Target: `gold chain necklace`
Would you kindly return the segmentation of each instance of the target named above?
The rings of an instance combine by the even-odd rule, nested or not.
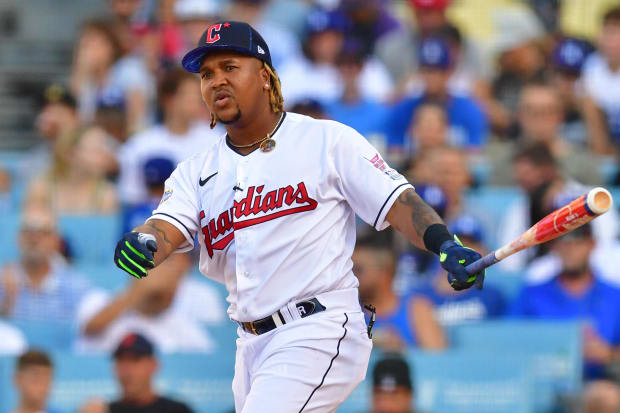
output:
[[[250,144],[242,145],[237,145],[233,143],[227,133],[226,137],[228,142],[228,143],[235,148],[239,149],[248,148],[264,142],[267,141],[276,130],[280,124],[283,118],[284,114],[284,112],[282,112],[280,118],[276,124],[273,130],[264,137],[259,140],[254,142]]]

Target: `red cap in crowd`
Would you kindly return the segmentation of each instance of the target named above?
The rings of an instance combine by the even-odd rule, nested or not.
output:
[[[410,0],[411,5],[416,9],[421,10],[444,10],[449,4],[450,0]]]

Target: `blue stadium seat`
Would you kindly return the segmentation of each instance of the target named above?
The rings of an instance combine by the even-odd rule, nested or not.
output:
[[[73,343],[77,333],[76,327],[70,323],[58,322],[40,321],[9,320],[9,323],[20,329],[26,338],[29,347],[34,347],[48,351],[58,351],[69,350]]]
[[[485,187],[467,192],[465,199],[466,210],[474,212],[479,211],[474,215],[482,220],[485,230],[486,245],[490,248],[496,248],[500,246],[497,242],[497,226],[508,207],[514,202],[523,197],[523,195],[517,187]]]
[[[120,218],[114,214],[110,216],[63,216],[59,218],[59,230],[68,241],[77,264],[83,263],[90,264],[111,264],[115,245],[120,236]],[[17,238],[21,213],[10,213],[8,214],[0,214],[0,246],[0,263],[17,258],[18,254]]]
[[[488,268],[486,273],[484,285],[487,286],[492,286],[499,289],[504,295],[508,305],[518,294],[523,284],[523,278],[522,274],[511,272],[503,271],[501,267],[497,265]]]
[[[112,260],[115,245],[120,236],[121,228],[121,221],[119,216],[115,215],[108,216],[62,216],[59,223],[61,233],[66,237],[73,251],[76,262],[84,262],[92,264],[109,264]]]
[[[0,214],[0,228],[3,228],[0,232],[0,244],[3,248],[0,248],[0,265],[8,261],[16,259],[18,255],[17,236],[20,218],[19,214],[12,214]]]
[[[535,389],[533,402],[537,411],[548,411],[553,404],[555,395],[574,391],[581,387],[582,366],[581,327],[579,323],[575,322],[508,320],[510,321],[492,321],[451,327],[447,331],[450,342],[454,348],[462,349],[469,352],[480,352],[488,354],[500,354],[506,357],[528,356],[527,369],[533,381]]]
[[[111,291],[116,291],[122,289],[132,279],[129,275],[115,266],[111,257],[110,257],[108,262],[99,264],[97,263],[91,264],[93,263],[78,262],[75,268],[78,273],[87,277],[94,286]]]
[[[502,354],[493,354],[471,353],[466,350],[451,350],[440,353],[412,351],[407,355],[413,376],[417,411],[440,413],[477,413],[482,412],[505,413],[531,413],[531,396],[532,388],[526,366],[529,357],[522,355],[507,357]],[[380,352],[375,350],[368,370],[366,382],[361,383],[337,413],[358,413],[366,410],[371,399],[372,373],[374,364],[381,356]]]
[[[231,386],[232,378],[234,374],[234,358],[211,355],[168,355],[159,357],[161,368],[156,379],[156,387],[164,394],[184,401],[190,405],[196,413],[229,413],[234,407]],[[103,397],[110,400],[118,396],[116,383],[113,374],[113,365],[109,356],[79,356],[69,353],[52,353],[55,369],[54,385],[49,405],[64,412],[73,412],[86,401],[94,397]],[[9,386],[2,385],[0,389],[0,411],[9,411],[15,402],[15,395]],[[13,365],[13,358],[0,358],[0,383],[10,383]]]

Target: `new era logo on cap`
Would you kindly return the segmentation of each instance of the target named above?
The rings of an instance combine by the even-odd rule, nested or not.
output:
[[[260,46],[259,44],[257,47],[258,54],[259,53],[264,55],[265,53],[265,52]]]

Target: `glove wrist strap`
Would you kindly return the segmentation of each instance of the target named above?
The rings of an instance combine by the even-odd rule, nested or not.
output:
[[[441,245],[446,241],[454,240],[453,239],[445,225],[437,223],[429,226],[425,231],[423,237],[424,244],[427,250],[439,255]]]

